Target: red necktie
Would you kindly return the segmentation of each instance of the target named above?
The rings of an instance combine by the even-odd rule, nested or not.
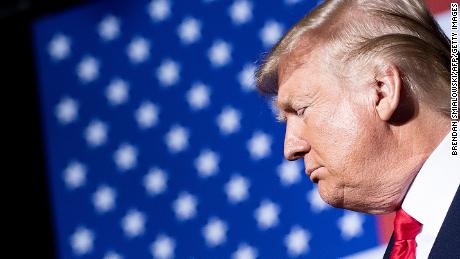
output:
[[[422,224],[413,218],[402,209],[400,209],[396,212],[396,216],[394,222],[394,245],[390,255],[390,259],[412,259],[416,258],[416,243],[415,239],[416,235],[421,231]]]

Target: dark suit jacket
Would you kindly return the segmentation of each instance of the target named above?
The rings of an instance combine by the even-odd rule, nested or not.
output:
[[[459,187],[451,204],[439,232],[434,244],[429,255],[429,259],[460,259],[460,191],[460,187]],[[392,236],[389,244],[384,255],[384,259],[389,259],[391,251],[393,247],[394,241],[394,237]],[[435,208],[426,208],[429,209],[437,209]]]

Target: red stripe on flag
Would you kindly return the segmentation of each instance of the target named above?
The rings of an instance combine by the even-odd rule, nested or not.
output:
[[[450,3],[456,2],[456,3],[460,2],[457,0],[425,0],[427,6],[434,15],[450,10]]]
[[[393,223],[395,215],[395,213],[390,213],[392,214],[381,215],[377,216],[377,227],[378,239],[381,245],[382,244],[387,244],[389,241],[391,237],[393,230]]]

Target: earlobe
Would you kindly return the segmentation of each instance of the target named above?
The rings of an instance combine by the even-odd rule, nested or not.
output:
[[[402,85],[402,80],[398,69],[395,65],[391,65],[378,72],[376,76],[376,84],[378,99],[376,106],[376,110],[380,118],[385,121],[389,121],[398,107],[400,100],[401,89]]]

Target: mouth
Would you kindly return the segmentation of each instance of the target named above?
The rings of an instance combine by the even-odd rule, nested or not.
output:
[[[321,167],[315,167],[317,168],[308,169],[308,168],[305,170],[307,174],[310,178],[310,179],[313,183],[317,183],[319,181],[318,177],[319,169],[323,168]]]
[[[316,167],[314,168],[306,168],[305,171],[308,176],[312,176],[310,175],[316,170],[320,168],[321,167]]]

